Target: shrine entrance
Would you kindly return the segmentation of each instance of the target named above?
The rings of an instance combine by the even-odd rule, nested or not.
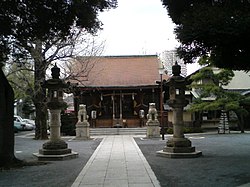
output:
[[[143,127],[145,123],[146,118],[146,114],[148,110],[148,107],[146,103],[154,102],[158,103],[157,97],[153,94],[157,93],[150,88],[149,89],[139,90],[118,90],[114,91],[104,90],[97,92],[93,92],[89,95],[82,95],[80,103],[86,103],[87,109],[88,114],[91,114],[92,111],[96,111],[95,127]],[[144,115],[142,118],[140,115],[140,110],[144,111]]]
[[[116,95],[112,96],[113,98],[113,119],[122,119],[122,115],[123,117],[122,112],[122,95]]]

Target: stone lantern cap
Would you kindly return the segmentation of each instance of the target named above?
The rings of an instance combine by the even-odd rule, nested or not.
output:
[[[43,87],[48,89],[48,93],[47,98],[48,99],[47,106],[50,109],[60,109],[64,107],[65,106],[65,102],[63,100],[63,90],[64,88],[68,88],[70,85],[64,82],[64,80],[60,79],[60,68],[57,67],[55,63],[55,66],[51,69],[52,75],[52,79],[50,79],[46,80],[43,84]]]
[[[178,108],[186,106],[188,103],[188,102],[185,98],[185,93],[187,82],[185,78],[180,75],[181,73],[181,66],[176,62],[172,67],[173,76],[167,81],[163,83],[164,87],[168,87],[169,89],[169,100],[167,101],[168,105],[174,108]]]
[[[51,70],[52,73],[51,74],[53,79],[59,79],[60,75],[60,69],[61,68],[57,67],[56,63],[53,68]]]
[[[65,83],[62,79],[58,78],[60,77],[60,68],[55,64],[53,68],[51,68],[51,71],[52,79],[49,79],[45,81],[43,85],[45,88],[52,89],[56,90],[62,88],[67,88],[69,87],[69,83]]]
[[[181,66],[179,65],[178,64],[176,60],[175,65],[172,66],[172,70],[173,76],[180,76],[181,72]]]
[[[175,65],[172,66],[172,70],[173,76],[167,81],[163,83],[166,86],[172,87],[170,86],[179,87],[184,87],[184,89],[187,83],[186,79],[182,76],[180,75],[181,73],[181,66],[177,64],[179,63],[175,62]]]

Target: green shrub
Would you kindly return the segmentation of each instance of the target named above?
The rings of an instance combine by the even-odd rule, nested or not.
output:
[[[184,133],[199,133],[203,132],[201,128],[199,127],[184,127],[183,129]],[[168,134],[173,134],[173,128],[168,128],[167,131]]]

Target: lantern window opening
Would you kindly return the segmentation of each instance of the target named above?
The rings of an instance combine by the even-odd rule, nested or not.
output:
[[[53,98],[57,98],[57,95],[58,97],[57,91],[53,91]]]
[[[63,92],[62,91],[58,91],[58,97],[63,98]]]
[[[179,95],[180,94],[180,90],[178,89],[176,89],[176,95]]]

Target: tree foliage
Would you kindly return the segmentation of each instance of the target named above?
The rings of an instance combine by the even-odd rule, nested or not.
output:
[[[43,137],[35,137],[40,139],[47,138],[46,120],[45,91],[40,84],[45,80],[46,72],[48,65],[45,54],[51,46],[59,42],[68,41],[74,32],[73,26],[81,30],[92,33],[96,33],[101,27],[101,23],[98,19],[98,13],[107,9],[116,7],[117,1],[115,0],[35,0],[2,0],[0,3],[0,67],[8,60],[11,62],[17,60],[17,62],[30,61],[26,59],[31,57],[34,63],[34,86],[35,94],[34,98],[36,110],[36,126],[37,126],[36,130],[42,130]],[[1,159],[1,163],[8,164],[14,155],[14,147],[13,104],[14,96],[9,94],[4,89],[6,85],[10,91],[12,89],[1,69],[1,79],[0,83],[5,83],[1,88],[0,93],[4,95],[0,100],[0,107],[9,106],[9,111],[5,110],[1,110],[0,115],[7,119],[0,126],[0,157],[4,156],[2,151],[6,146],[11,148],[4,153],[8,158]]]
[[[222,86],[227,85],[230,81],[233,78],[234,74],[231,70],[227,70],[223,69],[216,73],[214,73],[214,69],[211,67],[204,67],[191,77],[192,81],[192,82],[190,86],[199,94],[199,96],[195,101],[194,99],[194,103],[191,108],[192,111],[218,110],[229,110],[228,106],[231,106],[230,109],[238,103],[233,102],[239,100],[239,94],[235,95],[234,93],[228,93],[224,90]],[[223,79],[220,78],[223,76]]]
[[[0,32],[0,62],[4,62],[11,51],[12,58],[15,56],[19,58],[27,55],[24,51],[31,51],[35,46],[34,41],[42,41],[51,45],[55,43],[58,39],[62,40],[62,39],[66,40],[72,33],[72,26],[83,29],[88,32],[95,33],[100,29],[102,24],[98,19],[98,13],[107,9],[114,8],[117,4],[117,0],[41,0],[37,1],[27,0],[9,0],[0,2],[0,25],[1,23]],[[46,45],[44,47],[46,50]],[[26,49],[21,49],[21,47]]]
[[[3,48],[6,47],[5,53],[0,54],[0,56],[4,57],[8,56],[11,61],[23,62],[24,61],[34,63],[34,90],[35,90],[33,99],[36,109],[36,139],[47,139],[47,130],[46,119],[42,116],[46,116],[47,110],[45,103],[45,91],[40,84],[45,81],[46,71],[52,61],[57,60],[63,56],[64,58],[68,57],[64,50],[66,45],[70,49],[74,48],[74,39],[82,32],[96,33],[101,27],[101,23],[98,19],[98,13],[107,9],[115,7],[117,3],[116,0],[93,0],[89,1],[77,0],[41,0],[37,1],[27,0],[11,0],[0,2],[0,24],[6,27],[1,27],[0,34],[3,40],[0,41],[0,44]]]
[[[250,30],[250,2],[246,0],[182,0],[162,0],[163,4],[167,9],[174,23],[177,24],[175,31],[177,38],[181,44],[178,49],[178,53],[182,59],[183,58],[186,63],[193,63],[197,57],[206,56],[211,58],[215,66],[222,68],[228,68],[238,70],[250,70],[250,64],[248,61],[250,58],[250,45],[249,47],[250,38],[249,34]]]
[[[83,28],[90,32],[95,32],[101,27],[101,23],[98,19],[97,16],[99,12],[116,6],[116,0],[86,0],[88,1],[80,0],[41,0],[37,1],[27,0],[10,0],[8,1],[1,1],[0,5],[1,9],[0,8],[1,14],[2,32],[6,34],[10,33],[21,40],[34,39],[38,39],[43,40],[51,39],[55,34],[63,38],[69,35],[71,26],[74,24],[78,27]]]
[[[16,59],[19,60],[30,56],[37,57],[42,56],[43,58],[49,47],[60,42],[72,40],[76,34],[74,27],[81,31],[82,31],[94,34],[100,29],[102,24],[98,19],[98,13],[107,9],[113,8],[117,6],[117,0],[41,0],[37,1],[27,0],[9,0],[7,1],[1,1],[0,6],[0,62],[5,62],[9,58],[12,60]]]
[[[211,111],[224,110],[228,112],[233,111],[235,112],[239,120],[239,126],[242,132],[244,132],[244,116],[248,115],[248,111],[244,107],[250,105],[250,97],[244,96],[237,92],[230,92],[223,89],[223,86],[226,86],[232,79],[234,75],[233,71],[224,69],[218,69],[208,66],[201,69],[195,74],[191,78],[192,82],[190,86],[197,93],[199,97],[194,100],[191,106],[190,111],[196,112]]]
[[[20,64],[13,63],[6,65],[9,66],[5,68],[6,76],[12,87],[14,91],[15,95],[15,100],[23,99],[29,96],[31,94],[28,92],[32,92],[33,89],[34,91],[34,74],[33,67],[29,66],[31,65],[27,63],[25,64]]]
[[[34,91],[34,68],[28,63],[16,64],[18,63],[11,63],[6,65],[5,70],[5,74],[10,84],[14,91],[15,97],[15,103],[19,105],[19,101],[21,101],[22,109],[21,107],[21,112],[24,116],[21,117],[29,118],[30,114],[34,113],[34,105],[32,99]]]

